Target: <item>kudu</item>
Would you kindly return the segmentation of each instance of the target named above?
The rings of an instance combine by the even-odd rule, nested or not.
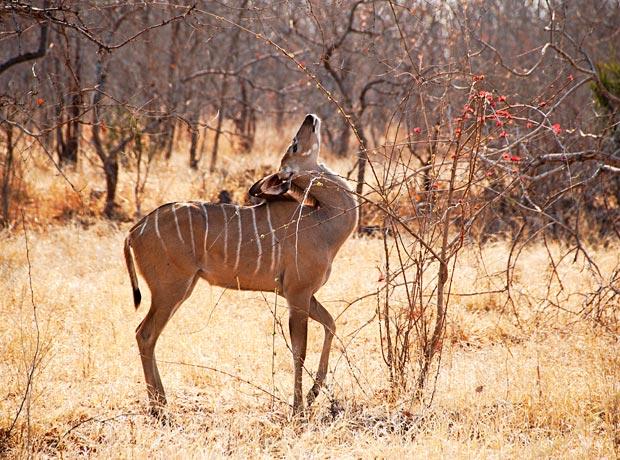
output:
[[[339,249],[357,226],[357,203],[345,181],[318,162],[321,120],[315,115],[307,115],[281,161],[280,170],[256,183],[249,194],[266,199],[256,207],[196,202],[175,202],[161,206],[140,220],[130,231],[125,241],[124,252],[137,309],[141,299],[134,263],[134,259],[152,294],[151,307],[136,332],[152,414],[159,415],[166,400],[154,353],[156,342],[166,324],[178,308],[190,295],[198,279],[203,278],[213,285],[234,289],[276,292],[286,298],[289,308],[289,325],[294,363],[294,413],[303,412],[302,389],[302,370],[306,353],[308,316],[323,325],[325,335],[316,378],[307,396],[308,406],[316,398],[326,376],[331,343],[335,332],[335,323],[329,312],[317,301],[314,294],[328,279],[333,261]]]

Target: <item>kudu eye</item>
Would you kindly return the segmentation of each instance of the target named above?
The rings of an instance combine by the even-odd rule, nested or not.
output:
[[[295,142],[293,145],[292,149],[293,153],[297,153],[298,149],[298,144]]]

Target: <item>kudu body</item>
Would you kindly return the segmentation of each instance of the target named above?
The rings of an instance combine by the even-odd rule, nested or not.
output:
[[[139,306],[141,297],[134,265],[134,259],[152,294],[151,307],[136,332],[152,412],[157,415],[166,401],[154,354],[157,339],[172,315],[191,294],[198,279],[203,278],[213,285],[234,289],[276,292],[286,298],[289,308],[289,326],[294,362],[294,413],[303,410],[302,391],[302,370],[306,352],[308,316],[323,325],[325,334],[319,366],[314,384],[307,397],[309,405],[317,396],[326,376],[331,343],[335,332],[335,324],[331,315],[314,297],[315,292],[327,281],[336,253],[355,228],[357,220],[357,204],[345,181],[317,162],[320,143],[320,118],[308,114],[282,160],[280,171],[256,183],[249,193],[267,199],[262,204],[250,207],[196,202],[169,203],[158,208],[142,219],[131,229],[125,241],[125,257],[134,293],[135,307]]]

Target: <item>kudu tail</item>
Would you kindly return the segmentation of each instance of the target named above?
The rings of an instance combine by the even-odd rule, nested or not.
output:
[[[130,235],[125,239],[124,248],[124,254],[133,292],[134,305],[137,310],[139,306],[141,301],[141,293],[139,289],[138,283],[138,279],[136,274],[135,267],[133,259],[131,252],[130,241]]]

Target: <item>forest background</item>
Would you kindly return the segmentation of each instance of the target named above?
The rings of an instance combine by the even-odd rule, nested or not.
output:
[[[33,455],[134,455],[395,456],[410,452],[439,456],[614,457],[620,450],[620,367],[619,354],[620,244],[620,2],[481,0],[451,2],[358,0],[141,2],[33,0],[0,3],[0,311],[4,320],[0,326],[0,453],[17,457]],[[303,424],[290,422],[291,368],[285,312],[273,293],[239,293],[202,285],[173,320],[157,349],[171,396],[170,426],[149,419],[134,332],[143,312],[134,315],[121,250],[123,238],[133,222],[164,202],[192,200],[246,202],[249,185],[274,169],[305,113],[313,112],[323,119],[322,159],[349,181],[359,200],[360,227],[338,257],[331,280],[318,294],[337,319],[337,338],[327,388]],[[315,369],[322,334],[318,327],[311,330],[309,370]],[[244,340],[230,334],[243,326]]]

